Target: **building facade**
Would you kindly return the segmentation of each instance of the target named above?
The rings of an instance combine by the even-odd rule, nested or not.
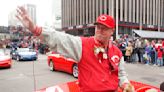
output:
[[[164,0],[62,0],[62,29],[69,33],[71,33],[77,35],[93,35],[94,33],[94,21],[95,23],[97,17],[102,14],[106,14],[110,15],[114,17],[116,21],[116,37],[117,35],[128,34],[132,34],[132,30],[135,29],[141,30],[164,31]]]
[[[27,4],[25,5],[24,5],[27,10],[29,15],[32,19],[35,24],[36,24],[36,5],[31,4]]]
[[[22,23],[14,16],[17,15],[17,11],[15,10],[11,12],[8,14],[8,26],[13,26],[22,25]],[[27,10],[30,17],[31,17],[35,24],[36,24],[36,6],[32,4],[26,4],[24,5],[23,5]]]
[[[56,29],[57,30],[61,30],[62,29],[61,26],[61,0],[52,0],[52,27]],[[57,12],[56,13],[56,11],[57,11]]]
[[[9,32],[8,33],[12,35],[10,36],[12,40],[13,38],[19,38],[22,34],[22,36],[25,35],[29,35],[29,33],[25,30],[27,29],[23,27],[21,22],[14,16],[17,15],[17,11],[15,10],[11,12],[8,14],[8,30]],[[31,18],[34,22],[36,25],[36,5],[32,4],[26,4],[24,5],[23,5],[27,10],[28,13]]]

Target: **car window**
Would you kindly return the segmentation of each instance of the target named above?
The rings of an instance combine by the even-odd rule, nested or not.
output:
[[[31,50],[28,48],[20,48],[16,51],[21,52],[29,52]]]

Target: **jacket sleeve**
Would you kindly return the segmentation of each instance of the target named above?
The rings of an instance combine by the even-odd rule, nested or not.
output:
[[[41,33],[42,39],[42,41],[50,46],[51,50],[58,52],[56,53],[60,53],[60,54],[73,59],[77,61],[79,61],[81,57],[82,53],[82,42],[80,37],[67,34],[63,32],[60,32],[50,28],[46,28],[48,29],[42,29],[42,35]]]
[[[125,72],[124,63],[124,58],[122,57],[119,64],[119,80],[120,80],[119,84],[120,88],[124,83],[129,83],[129,81],[127,77],[127,73]]]

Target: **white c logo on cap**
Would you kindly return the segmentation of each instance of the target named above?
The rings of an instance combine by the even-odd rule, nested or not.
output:
[[[107,18],[106,16],[102,16],[101,15],[100,20],[104,21],[108,19]]]

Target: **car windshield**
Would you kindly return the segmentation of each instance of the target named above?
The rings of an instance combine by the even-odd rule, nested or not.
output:
[[[20,48],[16,51],[21,52],[29,52],[31,50],[28,48]]]

